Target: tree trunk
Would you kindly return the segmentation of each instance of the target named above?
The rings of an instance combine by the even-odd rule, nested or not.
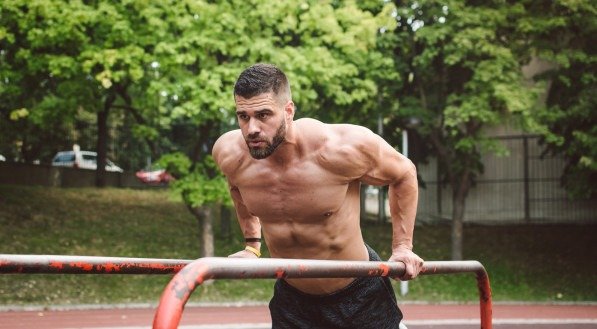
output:
[[[108,127],[107,123],[110,109],[115,99],[115,95],[108,95],[104,103],[104,107],[103,110],[97,112],[97,126],[98,130],[97,145],[96,144],[97,152],[97,156],[96,183],[95,181],[97,187],[106,187],[106,172],[105,170],[107,153],[108,133]]]
[[[231,230],[232,226],[231,221],[231,212],[227,205],[220,205],[220,233],[221,237],[227,241],[230,241],[232,234]]]
[[[201,224],[202,228],[201,232],[202,236],[201,257],[214,257],[214,245],[213,222],[213,212],[211,206],[205,205],[201,207],[204,216],[203,220]]]
[[[214,257],[214,245],[213,222],[213,213],[212,208],[208,205],[204,205],[199,207],[195,207],[187,206],[188,208],[198,221],[199,233],[199,257]]]
[[[452,184],[452,224],[451,241],[452,245],[451,252],[452,260],[463,260],[463,223],[466,199],[470,186],[469,176],[468,173],[464,173],[459,181],[459,184]]]
[[[465,203],[465,198],[459,193],[453,193],[452,202],[452,220],[451,243],[452,243],[451,250],[451,256],[452,260],[463,260],[463,222]]]

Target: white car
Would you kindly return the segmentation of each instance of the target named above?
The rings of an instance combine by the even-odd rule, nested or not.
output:
[[[97,169],[97,153],[90,151],[74,150],[72,151],[66,151],[58,152],[54,157],[52,161],[53,166],[69,167],[94,170]],[[123,169],[118,166],[111,161],[106,158],[106,171],[113,172],[123,172]]]

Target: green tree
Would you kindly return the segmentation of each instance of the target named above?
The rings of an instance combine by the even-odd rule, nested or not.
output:
[[[45,148],[46,153],[53,152],[71,139],[69,131],[79,122],[78,118],[85,113],[95,114],[96,136],[95,147],[98,153],[97,185],[102,187],[105,183],[104,172],[109,136],[108,125],[110,114],[116,109],[122,109],[138,123],[135,129],[136,136],[145,138],[155,152],[154,141],[158,139],[154,127],[160,125],[147,125],[158,116],[158,105],[149,85],[156,82],[151,64],[156,61],[154,51],[158,43],[168,37],[174,37],[163,18],[168,16],[174,2],[163,1],[152,3],[140,1],[119,2],[99,1],[90,3],[44,0],[27,1],[15,0],[5,2],[1,8],[0,40],[2,47],[0,68],[3,78],[0,87],[1,109],[4,117],[21,122],[17,125],[7,121],[13,132],[5,135],[10,143],[21,145],[21,156],[28,161],[27,150],[37,148]]]
[[[77,53],[76,46],[85,37],[80,28],[85,18],[77,14],[58,24],[56,18],[62,15],[66,17],[57,4],[46,1],[27,2],[23,1],[6,1],[0,8],[0,76],[0,102],[2,145],[2,151],[9,153],[11,158],[16,158],[21,161],[30,162],[45,156],[49,156],[52,151],[43,147],[49,140],[61,144],[67,140],[76,117],[78,101],[87,82],[84,78],[72,75],[76,62],[72,56]],[[66,76],[70,76],[73,80],[67,81]]]
[[[523,6],[502,1],[453,1],[418,0],[397,3],[398,28],[395,32],[395,58],[404,82],[396,96],[400,101],[400,110],[391,119],[390,126],[405,129],[409,118],[416,118],[420,123],[416,129],[437,160],[442,169],[443,179],[452,189],[452,259],[462,259],[463,219],[467,194],[474,185],[475,179],[483,170],[481,156],[484,151],[496,150],[496,145],[487,137],[487,128],[511,122],[530,122],[532,111],[536,98],[536,93],[525,85],[521,69],[522,64],[511,47],[520,41],[512,32],[514,28],[512,20],[524,13]]]
[[[539,58],[552,64],[548,69],[534,78],[539,81],[546,81],[548,86],[545,108],[539,113],[538,122],[546,127],[544,140],[550,152],[563,155],[567,161],[562,178],[563,185],[569,192],[572,197],[583,198],[597,198],[597,187],[594,183],[597,179],[597,78],[596,74],[597,56],[595,44],[597,32],[597,5],[590,1],[571,1],[561,0],[547,2],[535,1],[522,1],[526,13],[517,23],[517,31],[526,42],[521,45],[521,56]]]
[[[115,110],[122,110],[137,123],[132,125],[132,134],[144,138],[155,156],[159,146],[171,146],[170,142],[160,134],[174,123],[169,113],[173,110],[172,99],[167,96],[168,89],[179,76],[170,71],[168,76],[160,75],[159,63],[169,63],[170,51],[185,27],[184,23],[194,19],[188,6],[202,4],[198,2],[161,1],[157,2],[136,1],[114,2],[109,1],[79,2],[43,0],[29,1],[14,0],[3,3],[0,14],[0,40],[2,47],[0,68],[3,78],[0,84],[1,111],[6,120],[1,123],[10,128],[10,134],[2,134],[7,137],[7,144],[17,144],[21,149],[20,153],[35,147],[43,148],[47,144],[61,144],[65,140],[55,139],[43,140],[45,131],[68,137],[67,131],[77,124],[77,116],[81,113],[95,115],[97,139],[95,143],[98,155],[97,186],[103,186],[105,182],[104,170],[109,136],[108,123]],[[177,62],[178,70],[187,76],[195,74],[182,62]],[[194,205],[196,201],[185,197],[189,204]],[[203,96],[192,93],[191,97],[199,98]]]
[[[209,255],[209,239],[212,217],[209,213],[211,204],[226,202],[225,185],[211,164],[210,150],[215,139],[224,131],[234,126],[232,87],[237,75],[246,67],[259,61],[276,63],[289,74],[300,115],[316,116],[325,120],[353,120],[375,110],[381,96],[375,81],[393,70],[393,62],[374,49],[379,28],[390,29],[396,24],[391,16],[393,6],[387,5],[374,15],[357,7],[355,2],[311,1],[300,3],[293,1],[177,1],[75,2],[44,0],[29,1],[13,0],[3,5],[1,14],[2,72],[6,77],[1,83],[4,115],[27,126],[37,122],[39,130],[58,131],[51,124],[51,117],[64,130],[75,124],[78,112],[95,113],[97,127],[98,185],[103,185],[103,171],[108,139],[108,120],[115,110],[123,110],[135,119],[134,133],[145,138],[156,155],[156,141],[163,151],[174,152],[160,161],[179,178],[172,188],[182,194],[185,202],[204,228],[202,255]],[[22,139],[37,132],[31,130],[21,135]],[[40,145],[42,141],[33,141],[30,145]],[[386,81],[397,75],[387,74]]]
[[[235,80],[243,69],[257,62],[269,62],[279,65],[287,74],[291,82],[294,100],[301,116],[314,116],[327,121],[350,120],[355,121],[375,111],[381,94],[375,79],[389,72],[387,80],[395,76],[392,61],[376,50],[376,38],[381,27],[391,30],[395,23],[391,15],[393,6],[387,5],[375,15],[356,6],[355,2],[311,1],[300,3],[288,1],[229,1],[214,3],[190,2],[172,18],[176,39],[158,44],[156,54],[161,59],[157,71],[160,81],[161,106],[168,109],[167,116],[162,120],[191,123],[196,128],[191,148],[183,150],[184,156],[179,153],[164,156],[159,162],[177,174],[178,178],[173,188],[182,194],[190,210],[199,220],[203,238],[202,255],[209,255],[214,204],[228,201],[221,194],[226,192],[224,181],[212,168],[210,153],[212,145],[222,132],[236,127],[232,90]]]

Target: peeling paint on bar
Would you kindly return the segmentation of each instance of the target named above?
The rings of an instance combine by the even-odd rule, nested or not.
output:
[[[42,255],[20,255],[0,254],[0,274],[22,274],[26,273],[65,274],[176,274],[164,290],[154,319],[153,328],[165,329],[176,328],[180,321],[184,307],[193,291],[206,280],[215,279],[298,278],[328,278],[381,276],[400,277],[405,271],[404,263],[396,262],[343,261],[292,259],[246,259],[217,257],[194,260],[84,256]],[[481,329],[492,329],[492,304],[489,278],[482,264],[476,261],[426,261],[420,275],[454,274],[461,273],[475,273],[479,292],[480,304]]]
[[[172,329],[178,327],[185,305],[193,291],[205,280],[210,279],[287,278],[329,278],[375,276],[385,276],[398,277],[404,274],[404,264],[400,262],[335,261],[323,260],[275,259],[201,258],[188,265],[173,278],[163,292],[153,323],[153,329]],[[477,284],[479,288],[480,302],[481,329],[492,329],[492,315],[491,292],[488,276],[482,264],[476,261],[427,261],[423,267],[422,275],[438,274],[475,273],[477,278]]]
[[[79,256],[45,255],[20,255],[0,254],[0,273],[7,274],[15,274],[19,273],[26,274],[40,273],[47,274],[172,274],[178,272],[186,265],[192,262],[192,260],[137,258],[113,257]]]

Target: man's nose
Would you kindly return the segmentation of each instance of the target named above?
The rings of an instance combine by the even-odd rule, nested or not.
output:
[[[259,124],[258,120],[250,119],[248,123],[248,131],[247,131],[249,135],[257,135],[260,133],[261,129],[260,122]]]

